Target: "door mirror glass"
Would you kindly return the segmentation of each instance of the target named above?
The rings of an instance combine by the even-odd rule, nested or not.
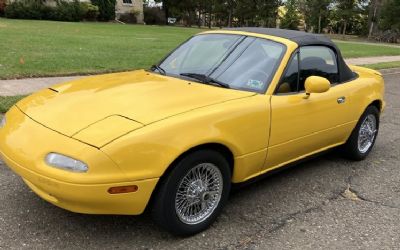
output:
[[[327,92],[330,88],[330,84],[329,80],[323,77],[317,76],[311,76],[307,78],[305,82],[305,86],[306,94],[308,95],[312,93],[322,93]]]

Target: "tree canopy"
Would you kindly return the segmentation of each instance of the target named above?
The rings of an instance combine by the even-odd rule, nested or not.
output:
[[[384,32],[400,33],[400,0],[221,0],[154,0],[159,3],[164,12],[166,17],[173,17],[178,19],[181,24],[188,26],[198,26],[237,27],[244,26],[277,27],[304,30],[309,32],[322,33],[351,34],[371,36]]]

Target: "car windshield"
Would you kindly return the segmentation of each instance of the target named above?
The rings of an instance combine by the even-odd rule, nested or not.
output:
[[[178,77],[187,77],[202,82],[230,88],[250,91],[262,93],[266,90],[278,66],[285,51],[285,45],[266,39],[239,35],[225,34],[201,34],[193,37],[179,47],[169,55],[158,65],[153,67],[154,72],[157,70],[161,73]]]

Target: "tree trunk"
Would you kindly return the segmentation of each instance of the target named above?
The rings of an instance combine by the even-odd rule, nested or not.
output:
[[[188,23],[187,21],[188,27],[190,27],[192,26],[192,14],[190,10],[186,11],[188,12]]]
[[[380,17],[381,11],[383,5],[385,0],[372,0],[369,7],[368,28],[368,38],[370,39],[379,29],[378,25]]]
[[[371,22],[369,29],[368,35],[368,39],[372,39],[371,38],[373,34],[374,26],[375,22]]]
[[[321,21],[322,17],[320,13],[318,20],[318,33],[321,33]]]
[[[198,28],[201,28],[201,13],[199,9],[198,13],[198,17],[197,20]]]
[[[369,7],[368,24],[368,39],[370,39],[373,33],[376,19],[377,4],[377,0],[371,0]]]
[[[371,0],[369,6],[368,23],[368,39],[370,39],[373,33],[374,28],[375,24],[376,9],[377,5],[377,3],[376,5],[377,0]]]
[[[211,29],[212,25],[212,7],[210,4],[209,11],[209,19],[208,28]]]
[[[344,22],[343,29],[343,33],[342,33],[344,37],[346,35],[347,23],[346,19]]]
[[[169,14],[168,1],[166,0],[163,1],[163,5],[162,7],[164,8],[165,18],[165,24],[168,25],[169,25],[168,20]]]
[[[232,9],[229,9],[228,18],[228,26],[229,28],[232,27]]]

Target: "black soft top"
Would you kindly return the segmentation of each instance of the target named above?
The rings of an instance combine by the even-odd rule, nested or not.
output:
[[[328,46],[336,52],[338,64],[339,72],[340,82],[344,82],[353,79],[356,75],[347,65],[344,60],[341,54],[340,50],[333,41],[324,35],[309,33],[299,31],[282,29],[270,28],[248,27],[244,27],[240,28],[231,28],[226,30],[240,31],[261,34],[273,36],[284,38],[292,41],[296,43],[300,46],[306,46],[319,45]]]

